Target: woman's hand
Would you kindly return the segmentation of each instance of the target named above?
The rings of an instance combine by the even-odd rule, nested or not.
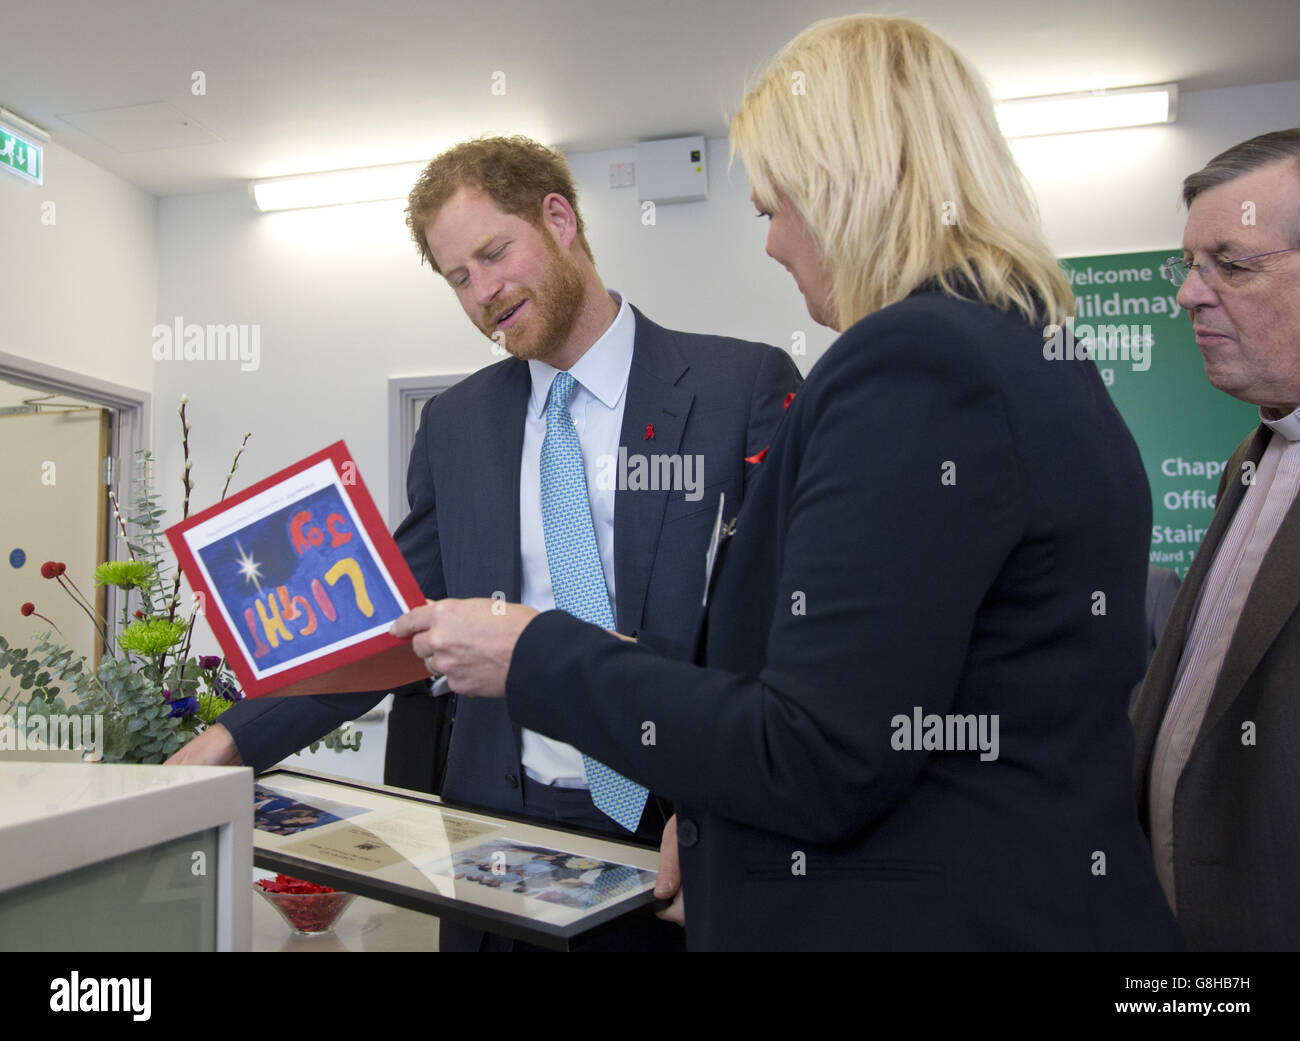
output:
[[[521,632],[538,613],[534,608],[493,599],[480,598],[464,600],[448,599],[431,601],[396,620],[389,632],[397,638],[412,638],[413,652],[423,659],[432,676],[446,675],[452,690],[460,694],[484,697],[502,697],[515,645]]]

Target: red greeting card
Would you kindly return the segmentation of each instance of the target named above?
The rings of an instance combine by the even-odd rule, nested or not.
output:
[[[408,642],[387,633],[394,619],[426,601],[373,502],[344,443],[340,441],[165,531],[181,568],[197,596],[203,614],[247,696],[358,692],[398,686],[429,675]]]

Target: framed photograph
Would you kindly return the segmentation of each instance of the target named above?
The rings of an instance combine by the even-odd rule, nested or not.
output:
[[[426,601],[375,506],[344,443],[340,441],[165,531],[182,569],[200,601],[200,608],[248,697],[372,690],[427,678],[427,671],[405,642],[388,635],[392,621]]]
[[[595,833],[550,828],[529,820],[448,805],[434,796],[297,769],[276,769],[256,778],[254,797],[254,865],[557,950],[568,950],[574,942],[631,913],[650,914],[658,863],[658,850]]]

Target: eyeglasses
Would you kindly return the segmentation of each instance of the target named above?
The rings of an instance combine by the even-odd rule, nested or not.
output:
[[[1164,262],[1160,268],[1161,275],[1178,287],[1184,284],[1192,268],[1196,268],[1207,281],[1217,281],[1224,284],[1232,284],[1235,275],[1244,269],[1237,267],[1245,262],[1270,256],[1300,251],[1300,247],[1294,247],[1228,260],[1215,256],[1210,257],[1213,279],[1207,279],[1204,265],[1191,263],[1180,257],[1173,257]]]

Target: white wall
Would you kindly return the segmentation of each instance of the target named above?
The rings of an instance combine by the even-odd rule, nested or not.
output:
[[[472,370],[491,360],[488,343],[466,321],[449,290],[420,263],[403,225],[403,203],[386,203],[259,215],[244,192],[165,198],[160,202],[158,322],[257,326],[261,354],[255,369],[241,361],[165,361],[156,363],[157,445],[161,473],[177,472],[179,427],[173,411],[182,393],[190,395],[197,508],[208,506],[218,495],[232,453],[244,431],[253,432],[234,486],[239,487],[337,439],[346,439],[378,504],[386,503],[386,379],[396,375]]]
[[[157,308],[157,198],[54,143],[46,144],[44,185],[32,185],[0,172],[0,350],[143,390],[151,389],[153,377],[149,335]],[[42,220],[53,202],[53,225]]]
[[[1222,150],[1258,134],[1300,125],[1300,85],[1299,81],[1186,93],[1179,98],[1177,120],[1173,124],[1077,135],[1024,139],[1013,143],[1013,151],[1034,188],[1051,245],[1059,257],[1171,248],[1178,253],[1185,216],[1180,199],[1181,181]]]

